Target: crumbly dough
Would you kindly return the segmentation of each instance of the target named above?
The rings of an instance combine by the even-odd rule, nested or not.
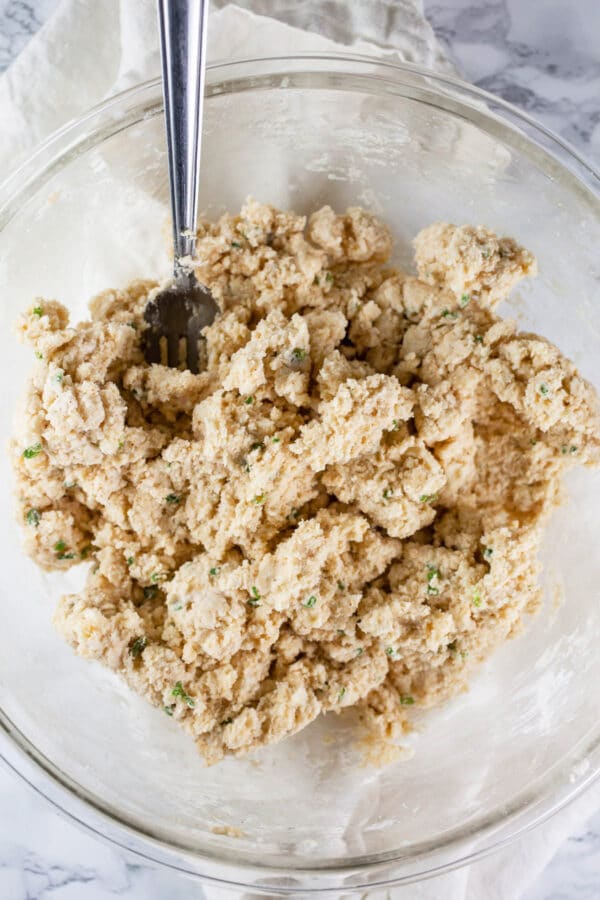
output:
[[[66,569],[88,559],[88,581],[81,593],[61,598],[55,618],[57,628],[81,656],[102,661],[190,733],[208,763],[272,743],[300,730],[322,713],[354,707],[376,740],[396,739],[409,728],[411,711],[438,703],[463,686],[468,671],[500,642],[516,633],[539,602],[537,550],[544,521],[560,496],[560,476],[567,467],[599,461],[600,431],[595,391],[553,344],[495,315],[492,309],[522,277],[535,274],[535,258],[510,238],[500,238],[485,228],[435,223],[415,239],[418,278],[385,266],[393,243],[387,227],[358,207],[338,216],[327,206],[306,218],[249,201],[239,214],[199,227],[198,275],[213,291],[223,312],[206,333],[209,369],[199,375],[145,363],[140,348],[144,305],[155,284],[139,281],[124,291],[107,291],[91,301],[91,319],[72,326],[61,303],[39,299],[19,323],[37,358],[12,451],[27,551],[45,569]]]

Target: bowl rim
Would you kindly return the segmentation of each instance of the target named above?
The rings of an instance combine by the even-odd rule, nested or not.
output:
[[[477,829],[466,828],[431,849],[422,850],[412,857],[421,868],[403,876],[401,868],[408,858],[395,852],[349,862],[327,864],[316,868],[240,864],[218,854],[191,850],[147,832],[102,804],[36,749],[0,708],[0,760],[25,783],[74,822],[115,845],[142,858],[219,885],[245,888],[277,894],[328,892],[413,883],[467,865],[511,843],[566,806],[600,777],[600,762],[559,796],[558,788],[550,789],[546,780],[528,805],[505,809],[505,814],[493,823],[500,828],[540,804],[546,804],[527,822],[517,821],[509,834],[500,837],[489,834],[490,820],[477,819]],[[308,52],[217,61],[207,66],[209,91],[215,81],[221,81],[241,67],[259,67],[256,75],[275,74],[281,76],[305,69],[292,67],[312,63],[367,66],[392,73],[398,77],[414,75],[432,85],[435,90],[452,89],[454,101],[477,110],[484,123],[499,119],[505,127],[517,132],[522,125],[521,140],[550,154],[558,165],[576,177],[585,191],[600,199],[600,171],[564,139],[511,104],[450,74],[439,73],[422,66],[361,54],[341,52]],[[154,78],[120,91],[71,120],[47,137],[0,183],[0,229],[4,226],[3,211],[10,207],[13,197],[25,192],[32,175],[47,176],[60,161],[68,161],[71,148],[67,140],[98,116],[135,101],[160,87],[161,78]],[[312,879],[308,884],[278,885],[260,880],[280,875]],[[184,855],[198,864],[218,864],[224,877],[183,864]],[[459,853],[460,844],[474,841],[483,833],[483,845]],[[440,850],[454,855],[449,860],[427,864]],[[340,881],[334,885],[322,882],[325,875],[336,875]],[[599,741],[586,747],[586,754],[598,753]],[[377,77],[377,73],[364,69],[362,77]],[[47,162],[47,153],[58,150],[59,154]],[[268,66],[282,66],[281,71],[271,72]],[[344,877],[354,880],[342,885]],[[179,861],[167,856],[179,854]]]

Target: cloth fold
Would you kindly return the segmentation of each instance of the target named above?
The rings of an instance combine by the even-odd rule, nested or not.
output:
[[[154,0],[62,0],[55,13],[0,79],[0,169],[6,175],[52,132],[107,97],[127,87],[158,75],[159,67]],[[289,54],[304,51],[351,50],[420,63],[440,71],[453,72],[453,66],[446,58],[424,16],[421,0],[240,0],[236,6],[226,0],[213,0],[209,29],[209,59]],[[600,784],[554,818],[500,852],[466,868],[405,888],[397,888],[384,894],[422,900],[519,900],[567,836],[600,806]],[[206,896],[237,896],[232,892],[206,887]],[[381,897],[383,892],[373,892],[369,897]]]

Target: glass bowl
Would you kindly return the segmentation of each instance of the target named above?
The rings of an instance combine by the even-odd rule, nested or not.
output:
[[[11,476],[3,454],[1,476],[0,750],[7,763],[56,805],[93,830],[146,857],[203,878],[269,892],[345,890],[415,880],[474,859],[515,837],[559,808],[594,778],[600,767],[598,703],[600,678],[600,473],[576,470],[568,478],[565,502],[554,515],[543,546],[545,605],[520,636],[502,647],[474,676],[470,691],[422,717],[408,742],[415,755],[382,769],[364,767],[343,717],[328,716],[291,740],[247,758],[205,768],[188,738],[105,669],[76,657],[52,630],[51,617],[58,594],[77,585],[82,573],[44,575],[24,556],[12,511]],[[388,220],[397,238],[396,262],[410,265],[411,241],[420,228],[436,220],[484,224],[514,237],[536,253],[541,271],[506,304],[503,312],[558,343],[592,381],[600,385],[600,208],[597,175],[565,145],[505,103],[450,78],[416,68],[356,57],[317,55],[226,63],[209,68],[200,208],[209,216],[238,209],[247,196],[305,213],[321,206],[365,205]],[[5,442],[32,357],[12,336],[12,322],[36,295],[63,299],[78,317],[95,291],[168,273],[168,190],[160,83],[150,82],[118,95],[54,135],[0,190],[2,438]]]

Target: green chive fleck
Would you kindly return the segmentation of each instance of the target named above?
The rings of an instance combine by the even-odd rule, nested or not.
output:
[[[461,308],[465,308],[469,303],[471,298],[470,295],[466,294],[463,293],[460,298],[459,303],[459,304]]]
[[[139,637],[134,640],[129,649],[129,652],[132,657],[135,658],[139,657],[147,646],[147,641],[146,637]]]
[[[26,517],[27,524],[36,527],[38,526],[40,522],[41,516],[38,510],[32,508],[27,512]]]
[[[180,503],[181,499],[181,496],[177,494],[173,493],[171,493],[165,497],[165,502],[169,504],[176,504]]]
[[[451,311],[447,309],[444,309],[441,314],[442,317],[452,320],[456,320],[457,319],[459,314],[455,311]]]
[[[233,718],[231,717],[229,717],[220,722],[221,727],[222,726],[225,726],[230,724],[233,722]]]
[[[39,455],[42,451],[42,446],[40,442],[38,442],[26,448],[23,452],[23,457],[26,459],[30,459],[34,458]]]
[[[163,706],[163,711],[170,717],[172,717],[174,712],[175,706],[175,704],[173,704],[169,706]]]
[[[340,591],[344,591],[346,587],[346,586],[342,581],[338,581],[337,584],[337,586]]]
[[[457,643],[455,639],[454,641],[453,641],[447,645],[447,649],[452,652],[457,652]]]
[[[186,704],[189,708],[195,708],[195,701],[184,689],[181,681],[178,681],[172,691],[172,695],[176,697],[181,697]]]
[[[307,351],[301,348],[297,347],[292,350],[291,355],[293,360],[298,362],[303,360],[307,357]]]
[[[334,277],[332,273],[331,272],[327,272],[325,278],[328,283],[332,284],[334,280]]]
[[[254,496],[253,501],[255,504],[260,505],[264,503],[266,499],[266,493],[261,493],[263,494],[256,495]]]
[[[493,548],[489,547],[486,547],[483,552],[483,556],[485,560],[489,561],[492,559],[493,553]]]
[[[278,443],[280,442],[280,438],[278,437],[273,437],[272,440],[273,443]]]
[[[358,647],[356,652],[357,654],[357,656],[361,656],[363,653],[364,652],[364,648],[362,647]]]
[[[61,552],[65,550],[67,545],[64,541],[60,540],[56,542],[54,546],[54,550],[58,552]]]
[[[143,587],[143,593],[144,599],[149,600],[155,599],[158,594],[158,587],[155,585],[152,585]]]
[[[60,369],[55,373],[54,377],[54,381],[57,383],[62,383],[64,378],[64,372]]]
[[[397,419],[393,419],[392,424],[392,431],[396,431],[399,430],[399,423]]]
[[[232,241],[231,243],[231,247],[238,249],[240,249],[242,248],[242,244],[236,241]]]
[[[390,499],[393,495],[393,491],[390,489],[385,489],[382,495],[384,500]]]
[[[480,593],[478,589],[476,589],[473,594],[473,605],[477,608],[481,606],[481,598]]]
[[[43,359],[43,354],[39,351],[36,350],[34,353],[36,359],[41,360]]]
[[[250,598],[248,601],[249,605],[256,607],[261,605],[260,603],[261,595],[256,586],[252,585],[250,592]]]
[[[338,702],[342,700],[346,692],[346,691],[345,687],[341,687],[338,693]]]
[[[246,397],[244,401],[246,405],[249,405],[253,403],[254,399],[255,398],[251,395],[250,395]]]
[[[387,647],[385,653],[390,657],[394,657],[396,654],[396,650],[392,647]]]
[[[316,606],[317,600],[316,596],[312,595],[302,604],[302,605],[307,608],[312,608]]]
[[[220,567],[212,567],[209,571],[209,576],[214,577],[218,575],[220,571]]]
[[[431,503],[436,502],[439,498],[438,492],[433,494],[424,494],[419,496],[419,502],[424,503]]]
[[[549,389],[546,383],[542,382],[539,386],[538,391],[539,389],[539,393],[543,396],[547,396],[549,393]]]
[[[413,697],[409,696],[402,696],[401,698],[400,696],[400,701],[401,705],[413,705],[415,701]]]
[[[479,344],[482,344],[483,342],[483,336],[481,335],[475,335],[474,338],[475,342]]]
[[[134,561],[135,561],[133,556],[131,556],[126,559],[127,566],[129,566],[133,565]]]
[[[427,566],[427,594],[431,596],[439,596],[439,590],[437,583],[440,577],[439,569],[435,565],[429,564]]]
[[[43,307],[41,306],[37,306],[33,308],[32,313],[34,315],[40,318],[43,314]]]

